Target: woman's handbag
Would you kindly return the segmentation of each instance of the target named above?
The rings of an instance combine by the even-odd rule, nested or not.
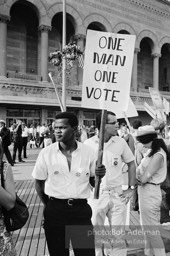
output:
[[[5,208],[2,208],[3,213],[4,217],[4,220],[7,231],[14,231],[22,228],[26,223],[29,217],[29,213],[28,208],[24,202],[19,198],[17,194],[16,193],[16,198],[15,205],[12,209],[7,211]],[[3,188],[5,189],[5,183],[8,183],[8,178],[5,181],[4,178],[4,163],[2,163],[1,166],[1,183]],[[11,169],[8,169],[8,171],[11,171]],[[8,175],[6,176],[8,177]]]

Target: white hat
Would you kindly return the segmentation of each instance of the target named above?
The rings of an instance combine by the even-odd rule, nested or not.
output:
[[[7,124],[6,123],[4,120],[0,120],[0,124],[1,123]]]
[[[138,128],[137,133],[137,137],[150,134],[157,134],[153,126],[149,125],[145,125],[147,126],[142,126]]]

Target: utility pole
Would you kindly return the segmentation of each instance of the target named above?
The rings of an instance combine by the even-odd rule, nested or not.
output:
[[[66,110],[66,59],[64,56],[62,64],[62,102],[64,110],[65,112]],[[63,0],[63,27],[62,44],[62,45],[63,50],[66,45],[66,0]]]

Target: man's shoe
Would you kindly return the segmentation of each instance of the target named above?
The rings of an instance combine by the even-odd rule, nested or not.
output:
[[[23,160],[19,160],[19,162],[26,162]]]

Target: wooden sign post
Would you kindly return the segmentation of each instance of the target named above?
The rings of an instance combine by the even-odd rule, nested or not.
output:
[[[104,134],[105,126],[107,115],[107,110],[102,110],[101,123],[99,137],[100,138],[99,143],[98,154],[97,167],[101,165],[102,163],[103,156],[104,142]],[[95,182],[94,199],[98,199],[99,197],[100,184],[101,180],[99,176],[96,176]]]

